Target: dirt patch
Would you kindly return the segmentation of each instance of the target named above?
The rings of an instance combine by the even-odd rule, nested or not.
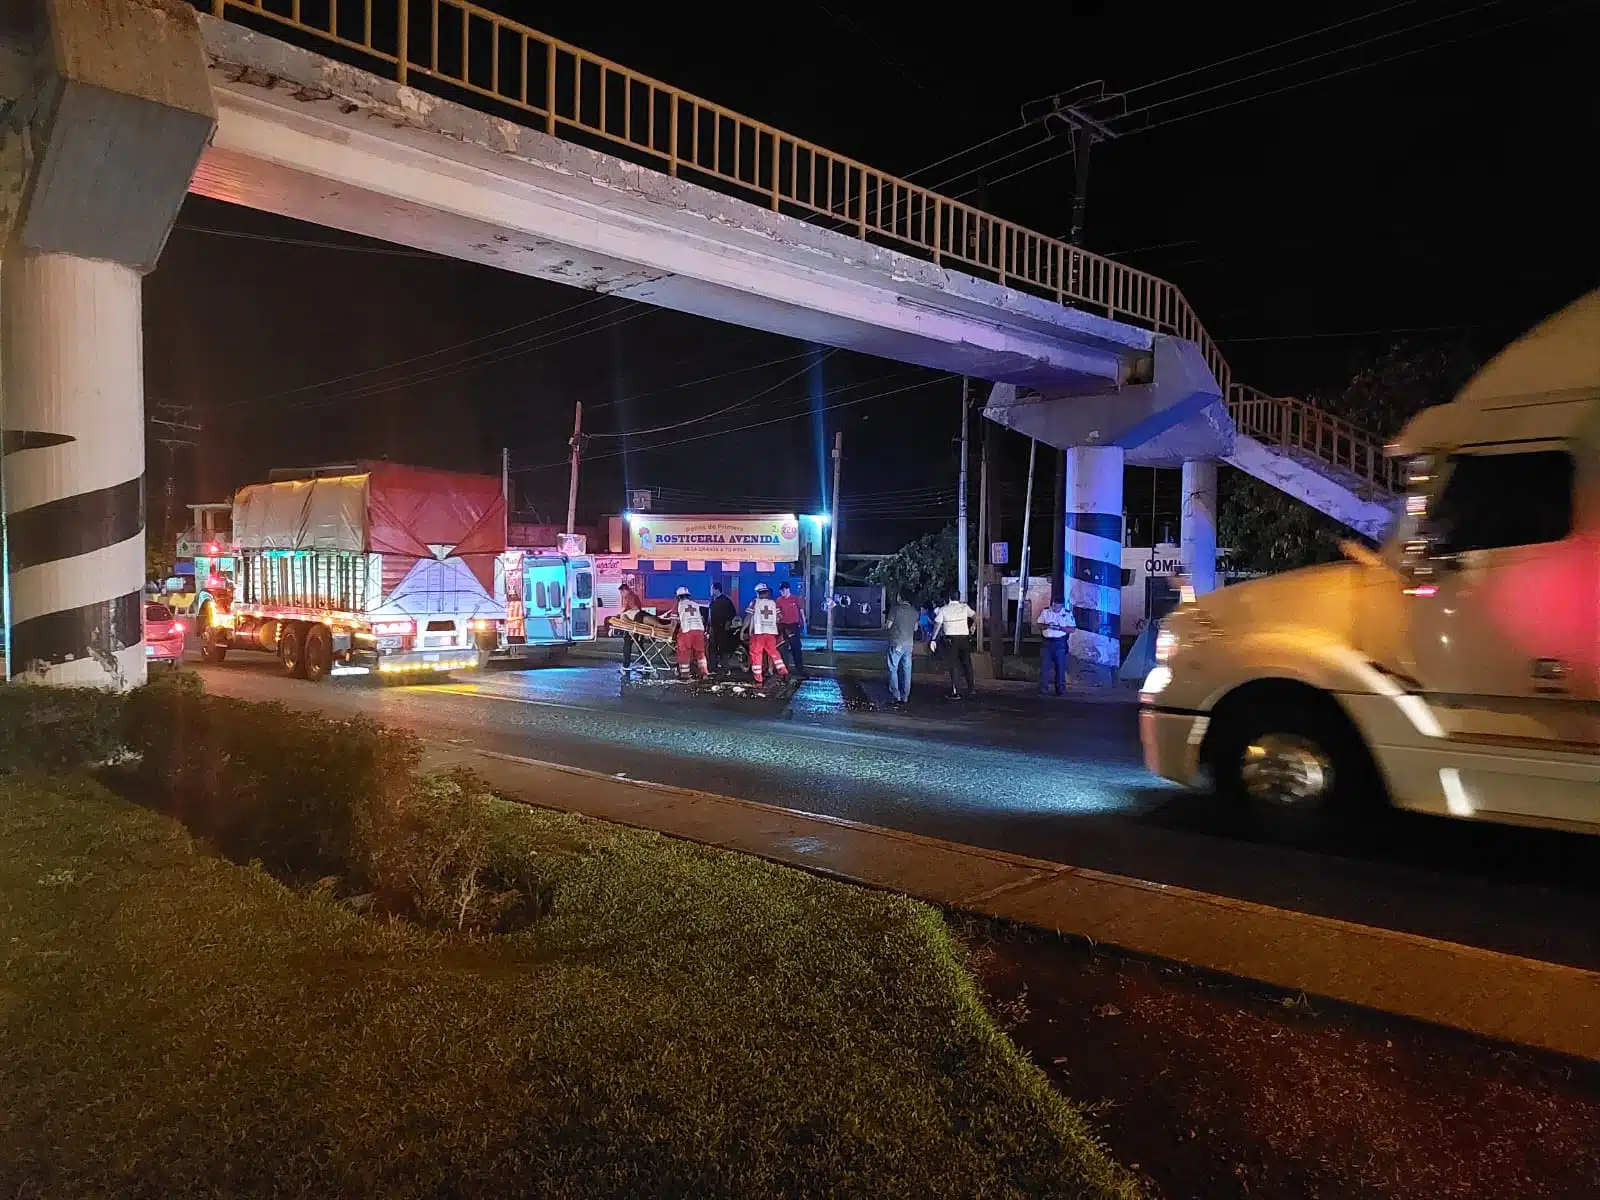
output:
[[[1066,1094],[1087,1107],[1115,1157],[1137,1170],[1153,1197],[1428,1197],[1442,1200],[1600,1197],[1600,1069],[1497,1045],[1465,1035],[1295,997],[1273,996],[1239,982],[1069,944],[1047,935],[985,925],[970,931],[993,1010],[1023,1048]]]

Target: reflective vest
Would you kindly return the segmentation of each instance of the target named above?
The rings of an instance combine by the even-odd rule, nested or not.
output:
[[[776,635],[779,631],[778,613],[776,604],[771,598],[763,597],[754,601],[750,611],[751,617],[750,624],[751,632],[756,635],[769,634]]]
[[[677,607],[678,624],[680,631],[704,631],[705,627],[698,603],[690,597],[679,600]]]

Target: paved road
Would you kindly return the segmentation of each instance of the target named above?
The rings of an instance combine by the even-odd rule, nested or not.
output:
[[[829,679],[809,680],[785,706],[736,697],[686,701],[676,688],[633,688],[623,697],[614,666],[486,673],[470,681],[384,688],[358,679],[309,684],[284,679],[270,659],[240,655],[221,668],[200,669],[209,691],[343,714],[364,713],[438,740],[658,782],[687,786],[1078,865],[1600,969],[1600,839],[1513,830],[1398,814],[1357,845],[1290,846],[1222,819],[1205,802],[1155,782],[1140,766],[1133,708],[1127,704],[990,695],[964,705],[929,698],[903,715],[860,710],[861,689]]]

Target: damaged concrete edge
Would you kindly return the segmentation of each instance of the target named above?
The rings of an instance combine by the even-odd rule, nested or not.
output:
[[[683,799],[739,808],[770,822],[796,822],[833,827],[941,854],[1001,865],[1019,872],[1016,879],[955,895],[918,892],[839,869],[813,851],[785,853],[781,841],[761,850],[733,838],[713,839],[671,832],[645,815],[608,813],[599,819],[708,844],[867,887],[899,892],[950,910],[1004,920],[1253,983],[1458,1030],[1471,1035],[1600,1062],[1600,1030],[1592,1023],[1545,1022],[1532,1004],[1524,1004],[1509,1023],[1487,994],[1461,995],[1459,1004],[1420,1001],[1374,964],[1399,960],[1417,969],[1400,973],[1403,980],[1426,984],[1446,962],[1473,978],[1549,996],[1548,1010],[1600,1013],[1600,973],[1572,966],[1081,867],[957,843],[827,815],[802,812],[712,792],[628,778],[542,760],[444,743],[427,743],[434,750],[464,763],[485,759]],[[1017,914],[1051,886],[1076,886],[1109,894],[1113,899],[1098,918],[1075,905],[1070,919],[1030,920]],[[1359,971],[1317,973],[1318,954],[1288,957],[1289,968],[1273,963],[1284,939],[1301,939],[1325,952],[1331,946],[1345,947]],[[1187,941],[1173,932],[1180,918],[1201,925],[1213,938]],[[1268,945],[1258,932],[1262,926],[1276,926],[1278,944]],[[582,811],[559,803],[523,799],[535,807]],[[1126,934],[1141,922],[1159,932]]]
[[[228,85],[281,92],[304,102],[332,104],[345,118],[359,114],[394,130],[434,136],[578,179],[791,248],[824,256],[832,262],[939,293],[944,306],[975,306],[992,320],[996,310],[1035,327],[1037,333],[1095,338],[1118,350],[1149,351],[1153,334],[1148,330],[991,282],[722,193],[437,96],[201,13],[198,18],[211,71]]]

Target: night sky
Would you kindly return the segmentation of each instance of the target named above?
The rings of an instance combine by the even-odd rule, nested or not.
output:
[[[1600,157],[1600,97],[1592,83],[1600,4],[1432,2],[1286,6],[1040,6],[912,7],[845,4],[629,6],[520,5],[505,0],[488,6],[733,108],[1053,235],[1068,231],[1073,169],[1066,142],[1017,125],[1025,102],[1097,80],[1127,95],[1129,134],[1093,150],[1085,244],[1178,283],[1245,382],[1282,394],[1326,391],[1394,342],[1464,341],[1482,355],[1600,281],[1600,230],[1591,176]],[[551,518],[565,511],[565,450],[574,400],[583,400],[590,432],[579,517],[619,511],[625,486],[660,488],[659,508],[683,511],[814,510],[822,505],[823,444],[842,428],[848,549],[885,550],[953,515],[957,381],[890,361],[816,351],[790,340],[610,299],[191,198],[145,293],[147,399],[191,405],[202,427],[197,450],[179,452],[179,501],[217,499],[273,467],[382,456],[441,467],[493,471],[509,446],[521,504]],[[1019,524],[1025,440],[1005,435],[1007,524]],[[158,530],[168,451],[151,442],[152,530]],[[990,144],[927,171],[918,169],[991,138]]]

